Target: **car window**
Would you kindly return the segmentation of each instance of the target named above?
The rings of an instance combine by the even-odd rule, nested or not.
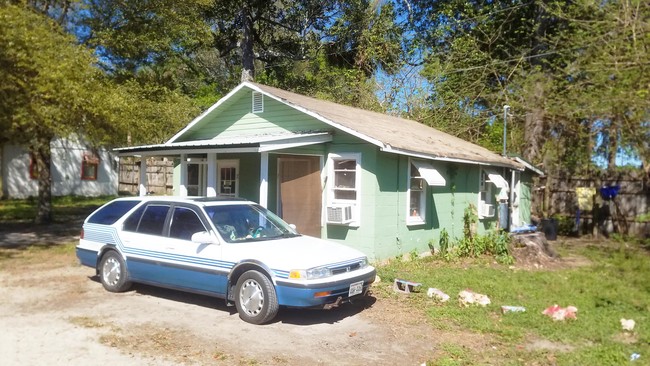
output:
[[[137,205],[141,201],[135,200],[120,200],[111,202],[104,206],[94,213],[89,217],[87,222],[97,224],[110,225],[114,223],[119,219],[127,212]]]
[[[265,240],[298,235],[291,227],[274,214],[260,206],[254,205],[221,205],[204,207],[206,212],[218,231],[220,235],[226,242],[231,242]]]
[[[140,220],[137,230],[138,233],[156,235],[162,235],[164,225],[170,206],[166,205],[150,204],[145,209]]]
[[[124,221],[123,230],[125,231],[129,231],[136,232],[141,218],[144,211],[146,207],[144,204],[143,206],[141,206],[127,217],[128,218]]]
[[[185,240],[191,240],[191,236],[197,232],[206,231],[206,230],[200,219],[194,211],[188,208],[182,207],[175,207],[174,210],[170,227],[169,237]]]

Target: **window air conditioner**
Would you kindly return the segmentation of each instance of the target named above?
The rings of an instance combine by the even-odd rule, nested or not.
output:
[[[487,204],[482,202],[481,207],[480,216],[485,217],[493,217],[495,214],[495,208],[493,204]]]
[[[335,206],[327,206],[327,223],[346,224],[352,222],[352,205],[337,205]]]

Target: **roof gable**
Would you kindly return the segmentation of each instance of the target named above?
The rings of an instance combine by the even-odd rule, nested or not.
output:
[[[245,123],[252,106],[250,95],[252,91],[260,92],[270,99],[312,118],[296,118],[301,121],[294,127],[293,132],[322,129],[332,127],[352,135],[377,146],[384,151],[438,160],[445,160],[469,163],[504,166],[519,169],[523,169],[519,163],[499,155],[489,150],[415,121],[347,106],[298,94],[256,83],[244,82],[194,120],[186,127],[168,141],[167,143],[214,138],[218,135],[224,137],[231,133],[239,133],[236,128],[228,130],[228,126],[238,123]],[[264,118],[263,113],[255,117],[268,123],[271,119]],[[248,114],[238,106],[247,105]],[[249,126],[259,133],[264,133],[253,126]],[[287,126],[276,126],[281,129],[287,130]],[[270,105],[265,101],[265,109]]]
[[[245,136],[274,136],[318,131],[333,130],[329,125],[296,109],[265,94],[250,88],[242,87],[225,97],[203,114],[190,123],[186,128],[167,142],[167,144],[210,140],[214,141]],[[261,111],[253,111],[254,103],[253,93],[263,97],[257,98],[258,106],[264,105]]]

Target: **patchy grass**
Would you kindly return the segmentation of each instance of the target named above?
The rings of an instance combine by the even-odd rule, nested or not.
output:
[[[73,218],[81,216],[84,217],[100,206],[116,197],[113,196],[87,197],[75,196],[63,196],[59,197],[53,197],[52,202],[54,220],[58,222],[65,222]],[[0,222],[5,223],[24,223],[33,221],[37,211],[37,199],[33,197],[26,199],[18,199],[0,200]]]
[[[76,243],[66,243],[68,244],[44,245],[35,245],[24,248],[17,249],[13,248],[0,248],[0,270],[17,269],[23,268],[28,269],[30,265],[48,263],[50,266],[55,267],[72,263],[77,263],[75,255],[75,249]]]
[[[395,277],[423,283],[422,291],[405,298],[412,307],[424,311],[433,326],[445,330],[462,328],[487,336],[494,340],[490,354],[493,360],[486,359],[486,350],[461,348],[446,344],[442,347],[442,356],[435,360],[430,360],[429,364],[444,365],[488,364],[624,364],[633,353],[650,356],[650,259],[648,252],[641,247],[628,245],[623,248],[617,243],[609,242],[598,245],[582,245],[578,248],[563,248],[563,253],[588,257],[592,264],[551,270],[530,270],[498,265],[488,258],[450,263],[431,257],[409,262],[396,261],[378,269],[380,277],[390,283]],[[491,304],[486,307],[473,306],[463,309],[455,300],[456,295],[466,288],[489,296]],[[564,306],[572,305],[578,308],[577,319],[556,322],[540,313],[553,304]],[[453,297],[448,303],[438,304],[426,296],[428,286],[440,289]],[[517,305],[526,307],[526,312],[501,314],[501,305]],[[637,325],[633,332],[623,332],[620,323],[621,318],[634,319]],[[404,296],[387,292],[382,296]]]

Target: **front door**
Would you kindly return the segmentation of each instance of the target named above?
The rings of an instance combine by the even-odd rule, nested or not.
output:
[[[320,157],[315,156],[286,156],[279,158],[278,169],[279,189],[278,206],[278,213],[286,222],[296,225],[298,231],[303,234],[317,237],[321,237],[321,226],[322,196],[320,178]]]
[[[205,196],[207,192],[206,188],[207,186],[207,164],[202,162],[200,163],[187,163],[187,192],[188,196]]]

